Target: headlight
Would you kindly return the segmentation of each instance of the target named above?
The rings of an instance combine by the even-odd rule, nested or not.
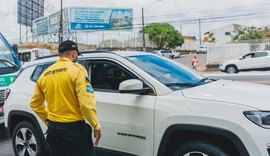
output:
[[[269,129],[270,129],[270,111],[245,111],[244,114],[248,119],[257,125],[264,128]]]

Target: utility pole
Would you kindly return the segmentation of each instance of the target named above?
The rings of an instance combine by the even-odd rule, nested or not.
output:
[[[199,19],[199,35],[200,47],[201,45],[201,19]]]
[[[26,26],[25,25],[26,29],[26,43],[28,43],[28,27]]]
[[[59,34],[58,33],[59,40],[59,44],[63,42],[63,14],[62,10],[63,4],[63,0],[59,0],[61,1],[60,8],[60,19]]]
[[[20,43],[19,41],[20,45],[22,43],[21,36],[21,23],[20,26]]]
[[[143,40],[143,51],[146,51],[145,40],[145,35],[144,22],[144,8],[142,8],[142,26]]]
[[[182,33],[182,23],[179,27],[179,33],[183,34]]]

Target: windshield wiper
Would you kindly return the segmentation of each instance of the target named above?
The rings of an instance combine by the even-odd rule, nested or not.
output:
[[[191,83],[166,83],[165,85],[168,87],[176,86],[183,87],[193,87],[198,85],[199,84]]]
[[[197,82],[196,83],[196,84],[200,84],[206,81],[207,80],[211,80],[207,77],[203,78]]]
[[[208,79],[208,82],[215,81],[219,79],[212,79],[208,77],[206,77],[202,79],[197,82],[196,83],[196,84],[200,84],[205,83]]]

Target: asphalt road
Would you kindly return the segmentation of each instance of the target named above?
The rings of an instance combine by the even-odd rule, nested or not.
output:
[[[270,85],[270,72],[248,72],[230,75],[224,73],[218,72],[214,72],[216,73],[207,74],[209,73],[202,73],[206,76],[213,78],[225,79],[232,80],[241,81],[245,81]],[[0,156],[14,156],[13,150],[12,147],[12,142],[8,133],[4,128],[3,126],[0,126]],[[192,68],[191,63],[192,59],[195,55],[196,54],[191,54],[193,55],[187,55],[180,58],[175,59],[175,61],[177,61],[191,68]],[[202,65],[204,65],[206,62],[206,55],[201,55],[203,54],[199,55],[196,55],[199,59],[199,66]]]
[[[3,156],[14,156],[14,154],[12,148],[12,142],[10,138],[10,136],[6,130],[3,125],[0,125],[0,155]]]
[[[228,80],[243,81],[255,83],[270,85],[270,75],[252,75],[246,76],[248,75],[244,76],[210,76],[212,75],[208,76],[212,78],[224,79]]]
[[[207,60],[205,59],[207,59],[207,55],[205,54],[191,54],[189,55],[185,55],[179,58],[176,58],[175,61],[180,62],[180,63],[185,65],[191,68],[192,70],[192,66],[191,63],[194,56],[197,56],[198,60],[199,58],[199,62],[198,66],[200,66],[205,65]]]

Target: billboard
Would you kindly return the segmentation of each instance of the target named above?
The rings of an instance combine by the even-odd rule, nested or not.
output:
[[[58,13],[55,13],[49,16],[48,23],[49,21],[48,25],[49,23],[48,33],[57,33],[59,31],[60,21],[60,12],[56,12]]]
[[[39,18],[44,16],[44,0],[18,0],[17,4],[17,20],[18,24],[21,24],[27,26],[32,26],[32,20]]]
[[[45,17],[40,18],[33,20],[32,31],[33,29],[33,34],[36,35],[54,34],[57,34],[59,32],[60,22],[60,11],[59,11],[55,13]],[[63,12],[63,30],[68,30],[68,9],[64,9]]]
[[[48,21],[48,17],[42,17],[44,18],[40,18],[33,21],[33,25],[32,27],[34,36],[35,35],[43,35],[48,34],[49,30]]]
[[[133,19],[133,10],[131,9],[123,9],[97,8],[70,8],[70,30],[78,30],[82,31],[93,30],[119,30],[132,29]]]
[[[53,14],[48,17],[49,31],[48,33],[50,34],[54,34],[58,33],[60,25],[60,11],[57,12]],[[68,28],[68,9],[64,9],[63,12],[63,30],[67,30]]]

